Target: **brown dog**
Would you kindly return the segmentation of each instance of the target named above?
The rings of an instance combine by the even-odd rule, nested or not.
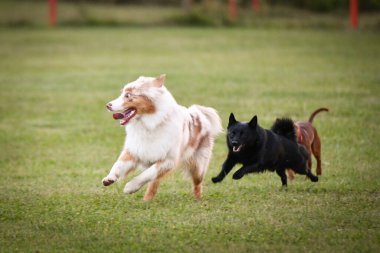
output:
[[[301,121],[295,122],[294,126],[295,125],[297,140],[298,143],[304,145],[308,151],[309,154],[308,163],[310,170],[312,166],[312,159],[311,154],[313,154],[317,161],[317,166],[316,171],[317,175],[322,175],[321,160],[321,141],[318,134],[316,128],[312,124],[314,117],[320,112],[324,111],[328,112],[329,110],[326,108],[319,108],[313,112],[310,116],[308,121]],[[288,171],[288,175],[290,179],[294,179],[294,173],[290,168]]]

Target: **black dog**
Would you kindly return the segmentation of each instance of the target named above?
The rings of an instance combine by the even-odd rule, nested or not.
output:
[[[318,177],[312,174],[307,165],[308,153],[306,149],[301,145],[297,144],[293,120],[287,119],[277,119],[270,130],[262,129],[257,122],[257,116],[254,116],[249,123],[243,123],[236,121],[233,113],[231,113],[229,119],[227,138],[227,144],[229,151],[227,158],[222,167],[222,169],[218,176],[212,178],[213,183],[221,182],[237,163],[244,165],[239,170],[234,173],[233,178],[236,180],[242,178],[245,174],[255,172],[262,172],[265,170],[275,171],[281,177],[282,185],[287,186],[287,177],[285,173],[286,169],[290,168],[299,174],[306,175],[313,182],[318,182]]]

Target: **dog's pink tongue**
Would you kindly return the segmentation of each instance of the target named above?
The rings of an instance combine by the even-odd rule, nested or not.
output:
[[[124,118],[124,115],[121,113],[115,113],[114,112],[113,117],[115,120],[122,119]]]

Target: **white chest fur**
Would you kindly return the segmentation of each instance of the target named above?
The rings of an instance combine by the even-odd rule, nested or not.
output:
[[[154,130],[148,129],[140,122],[133,122],[133,124],[127,125],[126,130],[127,135],[125,143],[125,148],[138,160],[142,163],[153,163],[162,160],[176,157],[180,149],[183,133],[180,125],[175,122],[166,122],[157,126]]]

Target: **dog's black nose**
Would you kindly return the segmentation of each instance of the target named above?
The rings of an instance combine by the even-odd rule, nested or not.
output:
[[[106,106],[108,110],[111,110],[112,108],[112,104],[110,103],[109,102]]]
[[[231,141],[231,144],[234,146],[238,145],[238,142],[236,141]]]

